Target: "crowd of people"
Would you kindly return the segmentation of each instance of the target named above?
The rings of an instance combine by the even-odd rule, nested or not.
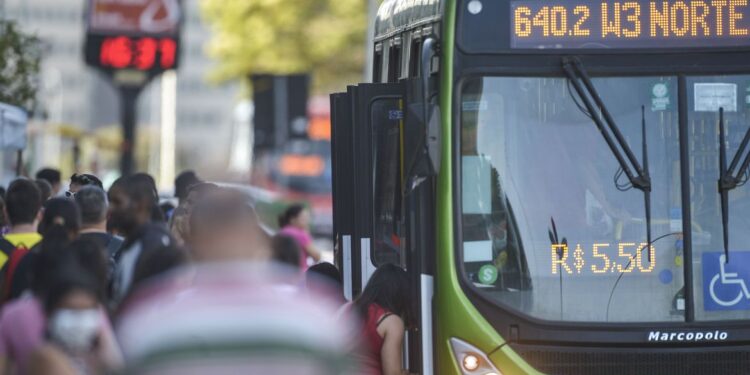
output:
[[[394,265],[381,266],[373,275],[361,295],[352,302],[345,301],[340,273],[334,264],[320,262],[322,253],[309,233],[310,211],[303,205],[291,205],[279,218],[279,233],[270,233],[260,222],[250,198],[239,191],[200,180],[194,172],[183,172],[175,181],[176,206],[161,202],[154,178],[142,173],[120,178],[105,191],[101,180],[92,174],[75,174],[65,183],[57,170],[43,169],[34,179],[18,178],[0,193],[0,304],[0,374],[65,375],[123,373],[154,374],[404,374],[402,359],[404,330],[410,320],[406,272]]]

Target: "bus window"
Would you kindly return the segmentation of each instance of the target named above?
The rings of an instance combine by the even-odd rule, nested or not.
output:
[[[397,82],[401,75],[401,46],[392,46],[389,52],[388,75],[388,82]]]
[[[383,56],[382,51],[378,51],[376,50],[374,55],[373,66],[373,82],[381,82],[382,78],[382,62]]]
[[[420,74],[419,70],[421,53],[421,41],[418,39],[414,39],[411,46],[409,66],[409,77],[416,77]]]
[[[374,144],[373,155],[374,185],[374,212],[372,258],[373,264],[377,266],[387,263],[400,264],[401,254],[401,234],[399,228],[401,201],[400,129],[400,105],[398,99],[383,99],[375,102],[372,107]]]

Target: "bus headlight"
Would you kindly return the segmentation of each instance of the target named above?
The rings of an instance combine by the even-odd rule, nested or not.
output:
[[[453,354],[461,369],[463,375],[502,375],[502,373],[494,366],[483,352],[477,348],[463,341],[456,338],[451,338],[450,342],[453,352]]]

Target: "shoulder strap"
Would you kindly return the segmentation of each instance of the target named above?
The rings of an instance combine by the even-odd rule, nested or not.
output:
[[[5,238],[4,237],[0,237],[0,249],[9,259],[16,248],[17,247]]]
[[[6,264],[7,266],[4,283],[3,298],[4,302],[10,300],[13,281],[16,271],[23,258],[27,255],[30,250],[24,247],[19,247],[14,250]]]
[[[108,256],[114,257],[118,252],[121,248],[123,244],[123,241],[114,236],[111,236],[106,246],[107,257]]]
[[[378,327],[385,319],[393,314],[389,312],[387,312],[381,316],[376,323],[376,327]]]

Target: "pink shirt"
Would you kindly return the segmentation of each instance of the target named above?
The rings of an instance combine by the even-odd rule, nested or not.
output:
[[[309,255],[306,250],[309,245],[312,244],[312,238],[308,232],[302,229],[292,226],[287,226],[281,229],[280,234],[288,236],[294,238],[299,245],[302,251],[300,258],[300,265],[302,272],[306,271],[308,267],[307,263],[307,259]]]
[[[27,361],[37,348],[45,342],[44,336],[46,325],[46,319],[40,301],[35,297],[23,297],[4,306],[0,318],[0,355],[10,359],[10,363],[15,363],[18,369],[18,374],[22,375],[27,373]],[[116,362],[121,361],[121,355],[114,339],[114,333],[108,318],[102,311],[104,325],[102,329],[103,348],[107,362]]]

